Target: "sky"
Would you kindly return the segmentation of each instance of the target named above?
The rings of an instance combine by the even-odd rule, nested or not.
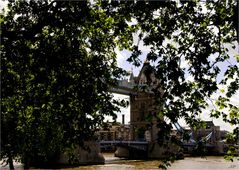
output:
[[[134,67],[133,65],[126,61],[127,59],[131,54],[130,52],[126,50],[120,51],[116,48],[118,66],[128,71],[133,70],[134,76],[138,76],[140,70],[142,66],[138,67]],[[223,130],[232,131],[234,127],[234,126],[231,125],[227,123],[223,122],[222,118],[217,119],[213,118],[211,118],[208,111],[214,107],[208,100],[209,104],[209,107],[203,111],[203,113],[199,116],[202,120],[211,121],[217,126],[220,126],[220,129]],[[129,123],[130,121],[130,106],[127,108],[122,108],[120,113],[117,113],[118,118],[117,119],[118,122],[122,122],[122,114],[126,115],[125,116],[125,123]],[[232,63],[235,63],[236,61],[234,58],[235,55],[239,55],[239,47],[238,43],[235,43],[236,47],[235,49],[231,48],[229,45],[228,49],[229,48],[228,54],[232,57],[228,60]],[[143,62],[146,58],[146,56],[150,49],[149,47],[146,47],[141,44],[140,46],[142,50],[142,54],[140,58],[143,64]],[[232,103],[236,105],[239,105],[239,93],[237,90],[237,93],[232,97],[231,102]],[[222,69],[222,74],[219,76],[223,76],[223,72],[227,69],[225,68],[230,64],[228,63],[223,63],[218,66]],[[119,99],[126,98],[128,97],[124,95],[114,94],[116,99],[117,98]],[[183,119],[180,119],[179,122],[181,126],[188,127]],[[213,93],[212,99],[216,99],[219,94],[215,93],[214,95]],[[214,57],[213,55],[209,57],[213,60],[215,56]],[[224,88],[221,85],[220,88]],[[187,78],[190,79],[190,77]]]
[[[4,8],[6,7],[8,2],[5,0],[0,0],[0,11]]]
[[[119,51],[119,49],[115,49],[117,56],[117,58],[118,66],[123,68],[128,71],[133,70],[134,75],[137,76],[142,66],[140,67],[136,67],[126,61],[127,59],[131,54],[128,50]],[[205,120],[213,120],[213,121],[215,125],[219,125],[223,130],[227,130],[231,131],[233,128],[230,124],[226,124],[220,119],[213,119],[209,117],[208,110],[214,106],[210,105],[208,109],[201,115],[201,118]],[[125,116],[125,123],[129,123],[130,119],[130,106],[126,108],[121,108],[121,112],[117,113],[118,117],[117,120],[118,122],[122,122],[122,114],[126,115]],[[141,51],[142,49],[142,54],[140,58],[143,64],[144,59],[145,61],[146,55],[150,49],[149,47],[145,47],[142,43],[139,44]],[[239,55],[239,46],[237,43],[236,45],[236,49],[229,48],[229,55],[231,56],[230,60],[233,64],[233,56],[238,55]],[[237,105],[239,105],[239,94],[238,92],[232,97],[231,102]],[[114,97],[120,99],[124,99],[129,100],[129,96],[124,95],[114,94]],[[6,7],[7,1],[0,0],[0,10]],[[184,121],[180,119],[179,123],[183,126],[186,126]],[[224,69],[225,68],[225,64],[221,64],[220,68]],[[217,98],[215,97],[219,95],[218,94],[214,94],[213,98]],[[136,41],[136,36],[134,36],[134,41]],[[210,56],[212,60],[214,56]],[[106,119],[110,120],[110,117]]]

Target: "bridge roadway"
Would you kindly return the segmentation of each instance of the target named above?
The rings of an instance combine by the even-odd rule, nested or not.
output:
[[[103,146],[118,146],[131,148],[144,151],[147,151],[148,146],[148,142],[146,141],[127,141],[117,140],[119,141],[115,140],[117,141],[100,141],[99,143],[102,149],[103,148],[105,147]]]
[[[187,147],[192,147],[196,146],[196,143],[184,143],[180,146]],[[206,147],[208,148],[212,148],[216,146],[211,144],[206,143]]]
[[[148,151],[147,150],[149,143],[150,142],[144,141],[128,141],[116,140],[114,141],[100,141],[99,143],[101,148],[104,148],[110,146],[118,146],[131,148],[144,151]],[[181,146],[185,148],[185,147],[188,148],[196,146],[196,143],[183,143]],[[207,142],[206,146],[207,148],[211,148],[215,147],[215,145],[209,144]]]

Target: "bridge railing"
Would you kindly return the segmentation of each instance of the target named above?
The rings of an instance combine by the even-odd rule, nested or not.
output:
[[[100,144],[113,144],[111,145],[116,144],[121,144],[136,145],[145,145],[149,143],[146,141],[123,141],[121,140],[117,141],[119,140],[115,140],[113,141],[99,141]]]

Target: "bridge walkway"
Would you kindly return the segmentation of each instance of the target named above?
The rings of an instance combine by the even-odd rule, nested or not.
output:
[[[109,145],[112,146],[118,146],[130,148],[144,151],[147,151],[148,146],[148,142],[144,141],[120,141],[114,140],[116,141],[100,141],[99,143],[101,147],[102,148],[108,145],[109,147]]]

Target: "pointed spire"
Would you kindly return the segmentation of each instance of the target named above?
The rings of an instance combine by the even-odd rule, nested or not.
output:
[[[149,64],[150,63],[148,59],[146,58],[144,62],[144,64]]]

